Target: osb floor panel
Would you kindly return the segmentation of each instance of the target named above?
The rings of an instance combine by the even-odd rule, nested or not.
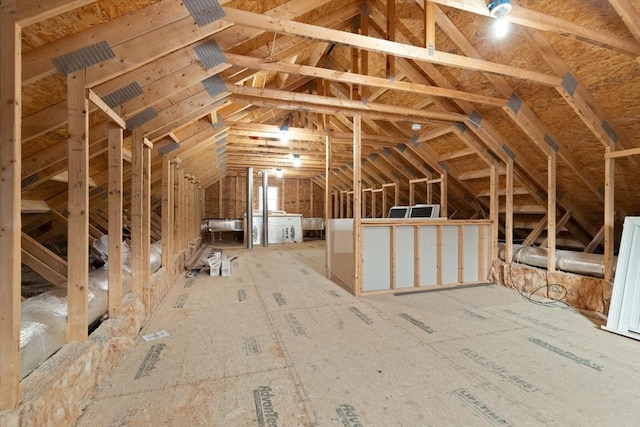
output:
[[[492,285],[434,291],[397,296],[373,296],[356,299],[323,277],[324,242],[225,250],[236,256],[230,277],[211,277],[204,274],[177,282],[141,334],[166,330],[170,336],[147,342],[139,338],[135,346],[101,384],[97,395],[78,421],[77,426],[351,426],[637,426],[640,415],[640,343],[598,329],[600,321],[590,313],[538,306],[523,299],[516,291]]]

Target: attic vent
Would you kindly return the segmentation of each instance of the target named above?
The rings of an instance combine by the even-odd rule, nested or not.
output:
[[[205,67],[208,70],[212,68],[225,62],[226,61],[226,57],[224,53],[215,41],[212,40],[205,43],[195,46],[193,50],[196,55]]]
[[[227,92],[227,88],[221,77],[217,75],[208,78],[202,81],[202,84],[208,93],[211,98],[212,98],[225,92]]]
[[[102,98],[105,103],[111,108],[121,105],[143,94],[144,92],[140,85],[136,82],[134,82],[108,94]]]
[[[133,130],[141,126],[147,122],[158,116],[157,111],[152,107],[150,107],[136,115],[132,117],[126,121],[126,126],[128,130]]]
[[[24,189],[34,184],[40,180],[40,178],[38,174],[36,174],[38,173],[31,175],[22,179],[21,182],[21,188]]]
[[[173,151],[178,148],[181,145],[173,141],[169,143],[158,149],[158,154],[162,155],[163,156]]]
[[[53,63],[61,74],[67,75],[79,70],[105,61],[114,58],[115,54],[109,45],[106,41],[101,41],[101,42],[88,46],[79,49],[59,56],[51,59]]]
[[[197,25],[201,27],[224,17],[225,15],[224,11],[216,0],[184,0],[185,6],[192,16]]]

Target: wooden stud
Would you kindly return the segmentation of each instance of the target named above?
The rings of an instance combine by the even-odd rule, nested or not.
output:
[[[395,240],[396,242],[396,228],[394,225],[390,225],[390,246],[391,244],[390,251],[390,289],[396,289],[396,245]]]
[[[130,250],[131,264],[131,291],[141,297],[144,278],[143,267],[143,192],[143,178],[144,158],[143,149],[144,145],[143,141],[144,137],[139,129],[134,129],[132,140],[132,151],[130,203],[131,209],[130,213],[131,227],[131,246]]]
[[[365,49],[360,49],[360,71],[363,76],[368,76],[369,72],[369,52]],[[361,13],[361,23],[360,34],[365,36],[369,35],[369,13]],[[366,100],[369,96],[369,87],[361,83],[360,88],[360,93],[361,99]]]
[[[487,241],[486,237],[487,233],[487,228],[484,224],[479,228],[478,251],[478,276],[480,280],[485,280],[487,276],[488,267],[487,258]],[[506,262],[510,262],[510,259],[505,259]]]
[[[420,229],[418,225],[414,225],[414,283],[414,287],[419,288],[421,284],[420,255],[421,250],[420,249]]]
[[[490,189],[491,193],[490,200],[490,218],[491,222],[490,245],[490,252],[491,256],[490,258],[492,263],[498,259],[498,248],[499,226],[499,207],[498,184],[499,180],[498,169],[495,164],[490,166]]]
[[[436,284],[440,287],[443,283],[443,230],[442,225],[437,225],[436,240]]]
[[[387,35],[386,39],[392,42],[396,41],[395,40],[396,34],[396,27],[395,22],[396,18],[395,9],[395,0],[387,0]],[[395,72],[395,56],[392,54],[386,54],[386,75],[389,80],[394,80]]]
[[[69,179],[68,190],[68,234],[69,240],[73,239],[73,244],[68,244],[68,281],[67,294],[68,304],[67,327],[67,342],[78,341],[85,341],[88,337],[88,265],[89,227],[88,214],[89,210],[88,191],[88,176],[89,160],[88,135],[89,130],[88,115],[88,102],[86,96],[86,70],[82,69],[67,76],[68,134],[68,175]]]
[[[60,285],[67,281],[68,267],[68,263],[45,247],[37,241],[23,232],[21,235],[22,255],[28,257],[22,262],[35,271],[45,279],[55,285]],[[29,262],[33,260],[33,265]]]
[[[143,284],[148,284],[150,281],[150,255],[151,233],[151,150],[153,146],[146,138],[143,141],[143,164],[142,211],[142,274]]]
[[[458,232],[458,273],[457,280],[459,284],[464,283],[464,225],[460,224],[457,228]]]
[[[435,4],[430,1],[425,0],[425,6],[424,10],[425,14],[425,46],[429,52],[435,52]]]
[[[604,238],[604,234],[605,226],[603,225],[596,234],[591,241],[585,248],[583,251],[585,253],[592,253],[602,242]],[[606,197],[605,195],[605,199],[606,201]]]
[[[509,263],[512,258],[513,252],[513,173],[513,161],[510,157],[506,164],[506,171],[505,196],[506,196],[505,207],[505,261]]]
[[[123,130],[113,122],[109,122],[108,129],[108,225],[108,260],[109,264],[108,273],[108,309],[109,317],[115,317],[121,314],[123,292],[122,285],[122,269],[123,197],[123,175],[122,164]]]
[[[162,221],[161,225],[162,253],[162,264],[166,269],[170,265],[173,253],[172,242],[173,244],[173,227],[174,223],[173,218],[174,211],[173,210],[173,167],[172,163],[168,157],[164,155],[162,163],[163,172],[162,179]]]
[[[547,266],[547,270],[551,272],[556,271],[556,209],[556,153],[552,151],[548,157],[548,167],[547,210],[547,257],[548,261]]]
[[[359,296],[362,291],[362,280],[361,273],[363,264],[362,253],[362,231],[360,202],[361,188],[361,130],[362,128],[360,115],[355,115],[353,119],[353,200],[353,233],[354,255],[354,292],[355,296]]]
[[[615,149],[614,144],[610,142],[610,146],[606,150],[605,159],[605,195],[604,218],[604,265],[605,269],[604,274],[604,281],[612,282],[614,276],[613,271],[613,264],[615,228],[615,158],[606,156]]]
[[[448,218],[448,173],[444,172],[441,176],[441,180],[440,209],[440,217]]]

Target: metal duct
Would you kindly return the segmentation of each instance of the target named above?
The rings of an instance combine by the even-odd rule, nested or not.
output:
[[[604,255],[562,250],[556,250],[556,268],[563,271],[602,278],[604,277]],[[507,262],[513,262],[546,269],[547,263],[548,252],[546,248],[528,246],[514,245],[513,250],[514,255],[512,260],[504,260]],[[499,247],[499,258],[504,259],[504,244]],[[618,258],[614,257],[614,266]]]
[[[66,343],[67,293],[67,283],[52,290],[26,300],[22,303],[21,316],[20,345],[20,379],[24,378],[39,366]],[[89,275],[88,318],[90,326],[108,312],[108,263],[101,268],[91,271]],[[129,249],[124,241],[122,245],[123,255],[123,294],[128,293],[131,287],[131,268],[129,262]],[[161,242],[156,242],[150,246],[150,267],[152,274],[161,267]]]

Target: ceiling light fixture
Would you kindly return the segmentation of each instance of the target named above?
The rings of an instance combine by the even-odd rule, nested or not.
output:
[[[277,168],[275,171],[275,174],[276,178],[282,178],[283,176],[283,170],[281,168]]]
[[[414,131],[418,131],[421,130],[421,124],[419,123],[412,123],[411,125],[411,129]]]
[[[510,12],[512,8],[511,0],[493,0],[488,4],[488,8],[492,17],[497,18],[504,16]]]
[[[301,166],[301,159],[299,154],[293,154],[293,166],[296,167],[296,168]]]

